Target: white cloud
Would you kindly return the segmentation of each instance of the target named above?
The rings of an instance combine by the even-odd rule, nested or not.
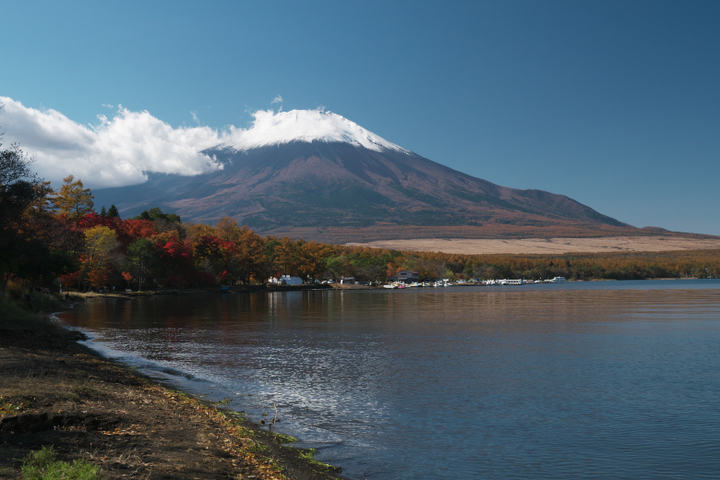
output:
[[[271,104],[282,103],[283,101],[283,99],[281,95],[278,95],[272,100]]]
[[[70,174],[82,179],[85,185],[95,188],[136,184],[144,182],[147,178],[146,172],[157,172],[194,175],[222,168],[212,158],[198,152],[221,143],[220,134],[208,127],[174,128],[146,112],[132,112],[119,106],[112,119],[98,114],[99,124],[87,126],[78,124],[55,110],[40,110],[29,108],[8,97],[0,97],[0,103],[5,106],[0,111],[0,124],[5,132],[4,141],[6,145],[16,142],[28,153],[37,159],[33,166],[41,177],[51,181],[56,188],[60,185],[61,179]]]
[[[5,105],[0,111],[0,125],[5,133],[3,143],[7,145],[16,142],[29,154],[36,158],[33,168],[43,178],[51,181],[54,187],[59,187],[63,178],[71,174],[81,179],[87,187],[98,188],[139,184],[147,180],[147,172],[155,172],[185,175],[195,175],[221,169],[222,165],[201,151],[220,145],[244,150],[299,140],[306,141],[346,142],[378,151],[384,148],[399,151],[406,151],[341,116],[325,110],[295,110],[288,112],[258,111],[251,113],[254,118],[253,124],[248,130],[231,126],[219,131],[200,125],[195,111],[190,113],[199,126],[174,128],[145,111],[132,112],[119,105],[112,118],[99,114],[97,125],[83,126],[52,109],[40,110],[26,107],[9,97],[0,97],[0,103]]]

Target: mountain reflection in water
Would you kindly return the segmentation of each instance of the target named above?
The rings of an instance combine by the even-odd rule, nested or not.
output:
[[[426,478],[668,478],[717,478],[720,467],[720,360],[720,281],[646,281],[503,287],[472,287],[394,291],[331,291],[155,297],[90,302],[80,309],[62,315],[63,320],[96,336],[93,346],[183,388],[218,399],[231,396],[231,406],[257,420],[272,412],[271,399],[280,409],[278,430],[302,438],[302,445],[319,448],[318,459],[341,466],[348,477],[375,479]]]

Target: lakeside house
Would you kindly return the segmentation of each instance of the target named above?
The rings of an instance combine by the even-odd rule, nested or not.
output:
[[[280,285],[301,285],[305,282],[299,277],[292,277],[289,275],[282,275],[279,277],[271,277],[268,279],[268,283]]]
[[[403,282],[403,283],[419,281],[420,277],[418,272],[407,270],[403,270],[398,272],[394,275],[389,275],[387,279],[391,282]]]

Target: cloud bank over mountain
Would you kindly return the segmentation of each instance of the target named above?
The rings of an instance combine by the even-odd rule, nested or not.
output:
[[[43,111],[26,107],[9,97],[0,97],[0,103],[5,106],[0,112],[0,124],[4,133],[3,144],[19,143],[22,148],[36,159],[33,167],[41,177],[52,181],[56,187],[62,178],[70,174],[82,179],[86,185],[95,188],[129,185],[145,182],[147,171],[191,175],[217,170],[222,167],[210,157],[198,152],[219,143],[218,133],[208,127],[174,128],[146,112],[132,112],[119,106],[111,119],[98,114],[99,124],[86,126],[79,124],[57,111],[50,109]]]
[[[51,181],[56,188],[65,176],[72,174],[92,188],[114,187],[138,184],[147,181],[147,172],[175,174],[190,176],[222,169],[222,165],[202,151],[221,145],[238,151],[301,140],[308,141],[344,142],[378,151],[385,149],[407,152],[400,147],[368,131],[339,115],[321,110],[298,110],[279,112],[260,110],[253,113],[253,125],[247,129],[230,126],[220,131],[206,126],[179,127],[175,128],[145,111],[133,113],[119,105],[111,119],[99,114],[97,125],[81,125],[54,109],[40,110],[27,107],[10,97],[0,97],[0,102],[4,107],[0,112],[0,125],[4,134],[3,144],[19,143],[22,148],[37,160],[33,166],[41,177]]]

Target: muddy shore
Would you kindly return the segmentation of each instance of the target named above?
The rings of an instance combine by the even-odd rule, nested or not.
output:
[[[339,469],[314,461],[310,452],[285,446],[290,439],[264,430],[240,416],[161,385],[120,364],[100,357],[89,349],[77,343],[81,335],[54,324],[50,319],[7,308],[0,317],[0,478],[21,478],[19,460],[43,446],[53,445],[60,461],[79,459],[101,466],[101,478],[180,479],[323,479],[340,478]]]

